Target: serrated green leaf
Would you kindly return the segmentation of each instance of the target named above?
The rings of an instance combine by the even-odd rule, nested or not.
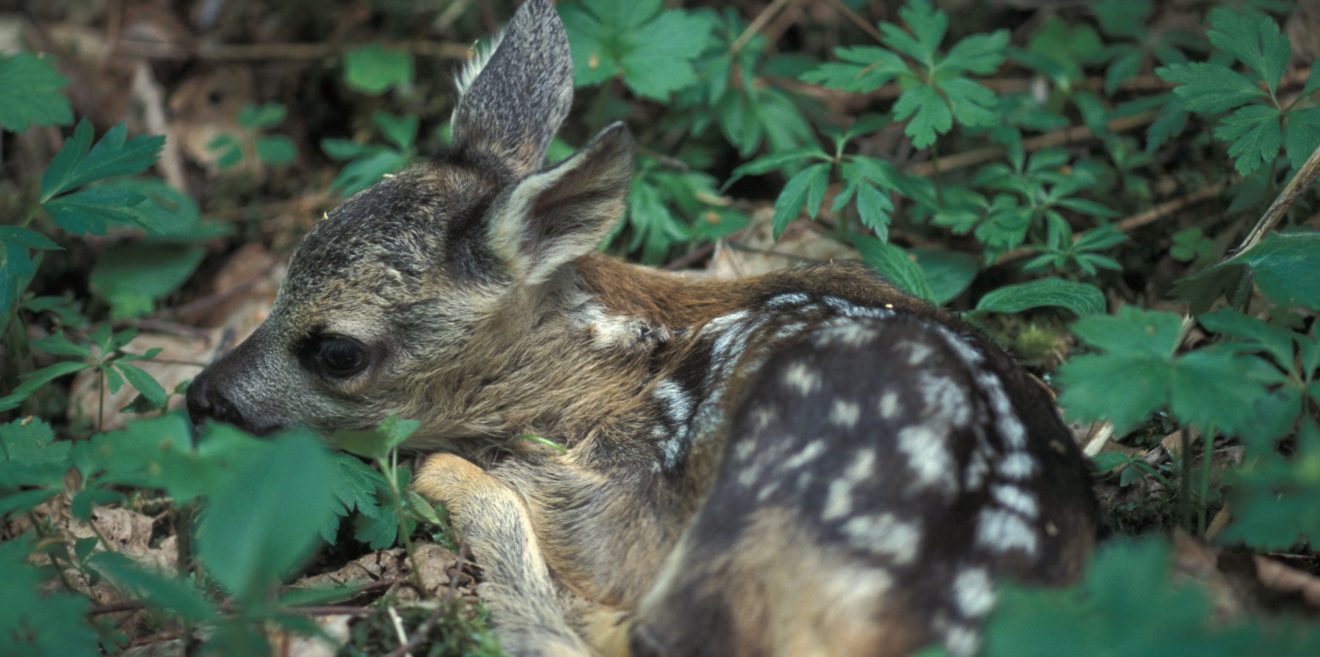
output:
[[[41,198],[43,204],[60,194],[94,181],[106,178],[135,175],[144,171],[155,163],[166,138],[162,136],[141,136],[128,139],[125,125],[121,123],[110,129],[88,151],[87,146],[92,136],[91,124],[84,118],[77,127],[74,134],[52,160],[43,176]]]
[[[587,0],[579,5],[561,7],[560,13],[572,47],[576,85],[583,86],[599,84],[620,74],[625,85],[640,96],[665,101],[673,92],[697,82],[694,60],[709,46],[714,23],[707,14],[674,9],[664,9],[661,3],[653,1],[619,3]]]
[[[805,147],[782,152],[770,154],[745,163],[733,170],[728,181],[723,185],[722,189],[726,189],[736,181],[746,176],[753,175],[762,175],[799,162],[805,162],[813,159],[824,160],[830,159],[817,147]]]
[[[57,72],[48,59],[28,53],[17,53],[10,55],[0,55],[0,127],[15,132],[25,132],[31,125],[42,126],[66,125],[72,122],[73,117],[69,102],[62,91],[69,82]]]
[[[378,127],[386,140],[393,144],[399,149],[405,151],[412,148],[416,138],[419,124],[419,119],[415,116],[398,117],[381,111],[375,111],[371,117],[372,123]]]
[[[921,267],[932,294],[932,300],[938,305],[944,305],[964,292],[975,278],[979,270],[979,259],[974,255],[954,251],[914,248],[909,251],[916,256],[916,263]]]
[[[1004,60],[1004,50],[1009,41],[1009,31],[1001,29],[991,33],[972,35],[958,42],[937,65],[938,69],[949,71],[964,72],[986,75],[996,72]]]
[[[374,43],[345,53],[345,83],[352,89],[371,95],[379,95],[391,88],[411,85],[414,76],[413,59],[409,53],[384,47],[379,44]]]
[[[803,81],[852,92],[864,93],[873,91],[890,82],[897,76],[909,73],[909,66],[897,55],[882,48],[866,46],[846,48],[835,48],[835,55],[845,62],[826,62],[800,76]]]
[[[1240,175],[1247,175],[1264,165],[1272,162],[1277,155],[1282,141],[1278,109],[1270,105],[1254,104],[1239,108],[1221,120],[1214,132],[1215,137],[1230,143],[1228,154],[1234,158],[1235,167]]]
[[[893,49],[903,53],[924,64],[933,64],[936,52],[947,30],[948,19],[946,14],[933,8],[928,0],[911,0],[899,10],[899,15],[911,34],[891,23],[882,23],[880,27],[883,43]]]
[[[1143,310],[1132,306],[1123,306],[1116,315],[1092,315],[1079,319],[1072,328],[1072,332],[1089,345],[1112,353],[1150,356],[1157,359],[1169,359],[1177,347],[1182,319],[1173,313]]]
[[[1286,153],[1290,164],[1294,169],[1299,169],[1315,149],[1320,146],[1320,108],[1314,107],[1290,111],[1287,115],[1287,122],[1284,138]]]
[[[799,216],[813,186],[822,184],[816,181],[827,181],[831,165],[824,163],[818,163],[807,167],[790,178],[775,201],[775,211],[772,221],[774,238],[778,239],[790,222]]]
[[[14,420],[0,426],[0,460],[21,464],[63,464],[67,458],[70,446],[69,442],[54,442],[54,434],[50,425],[42,419],[31,418]]]
[[[1266,97],[1266,93],[1244,76],[1221,64],[1209,62],[1174,64],[1157,68],[1155,73],[1163,80],[1175,84],[1174,93],[1184,100],[1187,108],[1198,113],[1216,113],[1225,111],[1256,99]]]
[[[888,241],[888,231],[890,220],[890,214],[894,208],[893,204],[887,195],[882,193],[871,184],[861,184],[856,187],[856,206],[859,218],[864,226],[874,231],[876,237],[882,241]]]
[[[70,361],[64,361],[24,374],[21,378],[21,382],[10,394],[0,398],[0,412],[11,410],[18,407],[21,402],[45,384],[57,378],[86,369],[92,365],[86,363]]]
[[[946,133],[952,128],[953,114],[946,102],[935,89],[928,86],[919,86],[903,93],[893,107],[894,119],[900,121],[911,119],[903,132],[911,138],[916,148],[926,148],[933,144],[937,135]]]
[[[58,588],[53,591],[46,584],[47,575],[27,562],[33,547],[28,539],[20,538],[0,542],[0,581],[5,582],[6,598],[5,610],[0,613],[0,636],[4,637],[6,653],[24,657],[37,657],[43,655],[93,656],[101,654],[96,634],[86,620],[91,605],[86,597],[65,592]]]
[[[1062,307],[1080,316],[1105,312],[1105,301],[1103,293],[1095,286],[1057,278],[1045,278],[1018,284],[1004,286],[984,295],[978,302],[974,312],[979,313],[997,312],[1013,314],[1040,307]]]
[[[938,89],[947,96],[947,101],[959,123],[969,127],[987,127],[999,124],[998,102],[993,92],[981,85],[965,78],[955,78],[938,83]]]
[[[1207,431],[1212,427],[1228,435],[1239,435],[1253,424],[1256,418],[1254,412],[1255,401],[1266,395],[1267,391],[1243,375],[1245,359],[1230,352],[1201,349],[1178,357],[1172,372],[1170,397],[1170,410],[1181,423]]]
[[[110,227],[141,226],[140,217],[132,208],[146,200],[143,196],[130,191],[104,188],[90,188],[63,195],[42,203],[41,207],[61,229],[80,235],[105,235]]]
[[[1291,48],[1288,38],[1282,34],[1274,21],[1263,14],[1250,14],[1226,8],[1219,8],[1210,13],[1211,28],[1207,34],[1211,43],[1219,49],[1231,54],[1266,82],[1271,94],[1275,93],[1286,69],[1291,55]]]
[[[1280,367],[1291,368],[1294,355],[1292,332],[1274,325],[1269,324],[1231,309],[1225,309],[1202,315],[1197,318],[1198,322],[1209,331],[1243,339],[1269,353]]]
[[[1075,356],[1059,368],[1057,379],[1063,390],[1059,398],[1068,418],[1073,420],[1090,421],[1105,419],[1111,422],[1119,435],[1128,432],[1166,404],[1169,393],[1169,368],[1161,358],[1140,354],[1112,354],[1096,355],[1088,354]]]
[[[122,588],[133,592],[143,600],[163,611],[197,622],[206,622],[216,618],[217,612],[215,607],[205,596],[186,580],[148,571],[120,553],[112,552],[100,552],[87,561],[89,566],[115,582]]]

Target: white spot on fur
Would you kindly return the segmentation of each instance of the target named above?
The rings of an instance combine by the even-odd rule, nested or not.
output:
[[[925,362],[934,351],[929,345],[919,342],[907,342],[905,344],[909,353],[907,361],[908,365],[916,366]]]
[[[979,652],[980,638],[978,633],[975,629],[962,625],[949,625],[944,632],[944,645],[953,657],[971,657]]]
[[[953,378],[939,375],[929,370],[919,375],[919,383],[926,414],[943,416],[952,427],[964,427],[971,421],[971,404],[961,385]]]
[[[892,419],[897,416],[900,409],[898,395],[896,391],[887,391],[879,398],[878,409],[882,417],[886,419]]]
[[[1029,555],[1036,554],[1038,538],[1036,531],[1017,515],[1005,510],[996,508],[984,508],[978,518],[976,543],[980,546],[1001,552],[1020,549]]]
[[[832,408],[830,416],[830,421],[834,424],[842,427],[848,429],[855,427],[858,421],[860,414],[860,407],[856,403],[843,400],[836,400]]]
[[[1018,486],[1007,484],[999,484],[992,487],[991,493],[1000,505],[1017,512],[1028,518],[1034,518],[1038,513],[1038,507],[1036,498],[1026,490]]]
[[[978,448],[971,454],[970,461],[966,469],[964,478],[966,488],[970,490],[975,490],[980,488],[990,470],[989,461],[984,451]]]
[[[857,457],[841,476],[833,480],[829,486],[823,515],[823,519],[827,521],[844,517],[850,514],[852,509],[852,491],[861,482],[873,476],[876,456],[874,450],[866,449],[858,452]]]
[[[795,362],[786,369],[783,378],[785,384],[795,389],[803,396],[811,395],[820,385],[820,375],[802,362]]]
[[[865,306],[856,304],[836,296],[826,296],[821,300],[830,308],[841,315],[852,318],[888,318],[894,315],[893,311]]]
[[[800,468],[814,460],[823,454],[826,450],[825,442],[821,440],[815,440],[810,443],[804,448],[781,463],[784,470],[795,470]]]
[[[915,484],[920,488],[935,487],[946,494],[956,491],[956,482],[953,476],[954,465],[952,457],[941,435],[937,434],[925,425],[916,425],[903,428],[898,435],[898,449],[908,457],[908,465],[916,477]]]
[[[890,557],[898,565],[906,565],[912,562],[915,558],[921,537],[921,530],[916,524],[902,521],[889,512],[876,515],[859,516],[849,519],[842,527],[842,532],[851,539],[852,544],[876,554]]]
[[[1007,478],[1021,480],[1032,476],[1036,470],[1036,461],[1026,452],[1019,451],[1008,454],[997,464],[996,469],[999,474]]]
[[[988,613],[993,607],[995,596],[991,581],[986,569],[977,567],[961,571],[953,583],[954,593],[959,609],[964,616],[971,618],[979,618]]]
[[[825,347],[836,344],[857,348],[866,346],[875,340],[878,336],[877,331],[872,327],[847,319],[836,319],[822,326],[813,339],[813,344],[818,347]]]
[[[757,495],[757,501],[762,502],[766,501],[778,489],[779,483],[778,481],[772,481],[761,488]]]

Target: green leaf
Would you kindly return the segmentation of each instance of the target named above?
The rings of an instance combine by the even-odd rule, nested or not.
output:
[[[1287,124],[1284,137],[1286,153],[1290,165],[1295,169],[1299,169],[1315,149],[1320,146],[1320,108],[1314,107],[1290,111],[1287,115]]]
[[[1267,83],[1271,95],[1273,95],[1286,70],[1291,54],[1290,43],[1273,20],[1262,14],[1250,14],[1220,7],[1210,13],[1211,28],[1207,34],[1210,41],[1215,47],[1231,54]]]
[[[0,426],[0,460],[23,464],[63,464],[67,458],[70,446],[69,442],[55,442],[52,427],[42,419],[16,419]]]
[[[265,164],[272,166],[283,166],[293,163],[297,158],[297,149],[292,139],[283,135],[274,135],[258,137],[254,146],[259,160]]]
[[[1105,299],[1103,293],[1092,285],[1056,278],[1045,278],[1018,284],[1004,286],[992,291],[981,298],[973,312],[984,313],[992,312],[1013,314],[1040,307],[1062,307],[1080,316],[1105,312]]]
[[[1144,355],[1159,359],[1169,359],[1177,348],[1182,319],[1173,313],[1143,310],[1132,306],[1123,306],[1116,315],[1093,315],[1080,318],[1071,329],[1083,342],[1099,349],[1119,354]]]
[[[0,398],[0,412],[11,410],[18,407],[21,402],[45,384],[57,378],[86,369],[92,365],[86,363],[71,361],[62,361],[25,374],[21,378],[22,382],[10,394]]]
[[[336,469],[330,455],[317,438],[305,433],[291,433],[269,442],[252,441],[250,456],[213,489],[208,506],[198,526],[196,539],[199,557],[212,578],[241,601],[256,602],[308,557],[318,541],[319,530],[335,512]]]
[[[979,34],[970,36],[959,41],[938,64],[939,69],[949,71],[966,72],[985,75],[991,74],[998,70],[1004,59],[1004,50],[1009,42],[1009,31],[1001,29],[989,34]]]
[[[124,555],[114,552],[101,552],[88,559],[88,566],[115,582],[123,589],[129,590],[153,606],[172,615],[177,615],[194,622],[207,622],[215,619],[217,615],[216,607],[199,591],[186,580],[152,572],[135,563]]]
[[[927,301],[932,301],[934,296],[921,267],[905,252],[898,246],[882,242],[876,239],[863,236],[855,236],[852,241],[862,259],[871,269],[903,291]]]
[[[561,7],[560,13],[572,47],[576,85],[583,86],[599,84],[620,74],[626,86],[641,97],[664,101],[675,91],[694,84],[697,80],[694,62],[710,43],[714,24],[707,14],[665,9],[660,2],[652,0],[618,3],[611,0],[586,0],[578,5]]]
[[[155,163],[165,140],[164,136],[141,136],[128,139],[125,125],[121,123],[107,131],[96,144],[87,150],[93,132],[90,124],[85,117],[77,126],[74,136],[69,139],[47,167],[42,180],[41,200],[43,204],[60,194],[94,181],[111,177],[135,175],[144,171]]]
[[[861,46],[849,48],[835,48],[835,55],[845,62],[825,62],[800,77],[805,82],[818,84],[828,87],[858,93],[865,93],[875,91],[891,81],[897,76],[909,73],[909,66],[897,55],[883,48]]]
[[[117,190],[98,187],[80,190],[42,203],[42,208],[61,229],[77,234],[105,235],[110,227],[139,225],[139,214],[131,209],[146,199],[142,195],[125,190]]]
[[[911,35],[892,23],[884,23],[880,25],[882,40],[887,46],[905,54],[920,62],[929,64],[934,62],[935,53],[947,30],[948,20],[946,13],[934,9],[928,0],[910,0],[899,12],[900,17],[911,31]]]
[[[1246,265],[1251,268],[1254,282],[1266,296],[1277,303],[1303,307],[1313,310],[1320,310],[1320,277],[1315,274],[1320,271],[1320,232],[1310,231],[1293,233],[1270,233],[1255,247],[1231,259],[1228,263]]]
[[[1254,407],[1256,400],[1264,396],[1266,391],[1243,376],[1246,358],[1239,357],[1229,351],[1202,349],[1184,355],[1176,359],[1171,382],[1170,410],[1183,425],[1195,425],[1204,431],[1214,428],[1231,435],[1239,435],[1255,423]]]
[[[937,135],[946,133],[952,128],[953,114],[946,102],[935,89],[928,86],[919,86],[903,93],[893,107],[894,120],[903,121],[911,118],[904,131],[913,141],[915,148],[926,148],[933,144]]]
[[[122,362],[117,362],[114,366],[134,388],[146,398],[155,409],[163,409],[168,398],[168,394],[150,374],[135,366]]]
[[[883,241],[888,241],[888,229],[891,218],[890,214],[894,208],[893,204],[887,195],[882,193],[872,185],[863,183],[857,187],[856,205],[859,218],[863,225],[875,232],[876,236]]]
[[[831,165],[824,163],[818,163],[807,167],[790,178],[775,201],[775,211],[772,222],[774,238],[777,240],[789,223],[801,214],[802,208],[813,188],[817,188],[827,182]]]
[[[374,184],[380,180],[387,174],[397,171],[407,165],[410,158],[405,154],[391,149],[378,147],[374,152],[354,160],[344,167],[331,184],[331,189],[344,196],[349,196]]]
[[[414,77],[413,59],[409,53],[384,47],[379,44],[374,43],[345,53],[345,83],[352,89],[371,95],[380,95],[392,87],[403,87],[411,84]]]
[[[674,92],[698,81],[692,62],[705,48],[710,39],[711,24],[704,16],[677,10],[665,10],[641,30],[647,37],[634,41],[634,47],[619,57],[618,62],[625,84],[641,97],[664,101]]]
[[[1274,358],[1276,364],[1283,368],[1291,369],[1294,356],[1293,340],[1291,331],[1266,323],[1237,311],[1229,309],[1224,309],[1200,316],[1196,319],[1205,329],[1217,333],[1246,340],[1250,343],[1267,352]]]
[[[1198,113],[1219,113],[1259,98],[1265,97],[1266,93],[1244,76],[1221,64],[1206,62],[1173,64],[1156,69],[1156,74],[1165,81],[1175,84],[1174,93],[1185,101],[1187,108]]]
[[[94,295],[109,302],[112,307],[111,317],[118,319],[137,316],[151,311],[154,303],[175,291],[186,282],[201,262],[205,254],[204,247],[170,245],[138,242],[117,244],[103,252],[92,266],[89,276],[89,285]]]
[[[5,652],[19,657],[38,657],[44,655],[87,657],[103,654],[98,645],[97,636],[86,620],[91,605],[86,597],[68,593],[57,587],[52,589],[44,580],[49,576],[27,562],[33,547],[28,539],[21,538],[0,542],[0,580],[5,583],[6,603],[0,611],[0,637],[4,637]]]
[[[761,175],[780,169],[798,162],[805,162],[812,159],[829,160],[827,156],[816,147],[806,147],[767,155],[745,163],[734,170],[722,189],[726,189],[736,181],[746,176],[753,175]]]
[[[287,110],[285,106],[277,103],[268,103],[261,105],[246,105],[239,112],[236,118],[240,126],[253,130],[260,130],[272,127],[282,122],[287,117]]]
[[[1230,143],[1228,154],[1235,159],[1235,167],[1238,173],[1245,176],[1265,164],[1272,162],[1277,155],[1282,141],[1278,110],[1271,105],[1253,104],[1238,109],[1220,121],[1213,134],[1218,138]]]
[[[385,139],[401,150],[411,149],[415,141],[418,129],[419,119],[415,116],[398,117],[381,111],[375,111],[371,116],[372,123],[378,127]]]
[[[73,117],[69,102],[62,91],[69,82],[57,72],[48,59],[28,53],[17,53],[12,55],[0,55],[0,127],[15,132],[25,132],[31,125],[43,126],[66,125],[72,122]]]
[[[1119,435],[1128,432],[1166,404],[1168,399],[1169,373],[1167,365],[1161,359],[1139,354],[1101,355],[1088,354],[1076,356],[1060,367],[1057,379],[1063,390],[1059,398],[1068,418],[1084,421],[1106,419],[1110,421]]]
[[[975,278],[979,270],[979,259],[973,255],[955,251],[914,248],[909,251],[916,256],[916,263],[921,267],[932,294],[932,300],[938,305],[944,305],[964,292]]]
[[[965,78],[956,78],[939,83],[938,87],[947,97],[947,102],[959,123],[969,127],[989,127],[999,123],[998,100],[993,92],[981,85]]]

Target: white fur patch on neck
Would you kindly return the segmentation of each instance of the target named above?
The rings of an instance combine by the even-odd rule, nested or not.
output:
[[[655,340],[664,340],[668,337],[661,327],[649,327],[643,319],[636,317],[611,313],[602,305],[591,300],[575,307],[570,311],[571,321],[578,328],[586,331],[591,338],[594,346],[601,349],[615,349],[623,347],[631,347],[647,341],[648,337]]]
[[[502,31],[492,37],[488,43],[483,45],[479,41],[472,46],[473,54],[461,67],[454,77],[459,97],[465,95],[471,85],[484,69],[499,46],[504,36],[504,32]]]

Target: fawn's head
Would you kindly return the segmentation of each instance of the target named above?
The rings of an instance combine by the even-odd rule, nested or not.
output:
[[[260,433],[297,423],[325,430],[370,426],[393,412],[407,413],[419,387],[453,390],[454,395],[473,395],[473,383],[444,378],[478,378],[482,367],[498,368],[509,343],[532,329],[573,260],[592,252],[621,211],[631,171],[632,140],[621,123],[605,128],[573,157],[543,170],[545,150],[570,109],[573,84],[569,47],[561,22],[547,0],[527,0],[489,55],[475,59],[458,75],[459,97],[452,121],[453,146],[448,152],[351,197],[316,226],[296,251],[270,317],[246,341],[199,374],[188,394],[188,408],[195,419],[210,416]]]

